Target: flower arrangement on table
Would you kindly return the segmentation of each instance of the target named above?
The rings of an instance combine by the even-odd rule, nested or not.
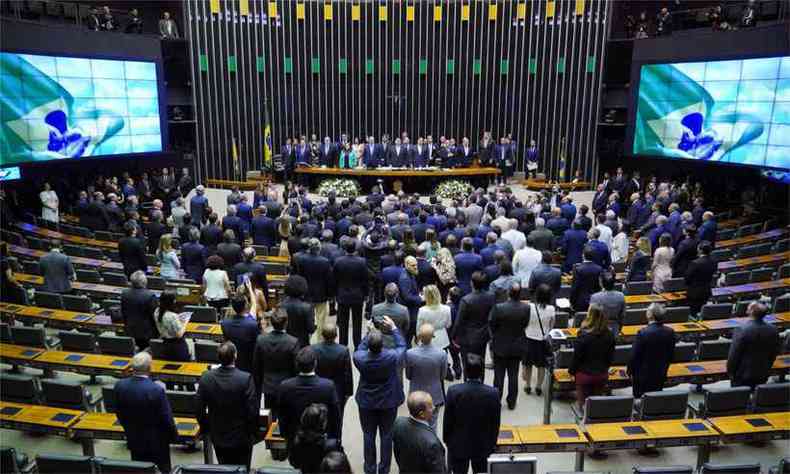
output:
[[[468,196],[472,193],[473,189],[472,185],[466,182],[457,180],[446,180],[439,184],[434,191],[435,195],[442,199],[462,199]]]
[[[319,185],[317,191],[318,194],[323,197],[328,197],[332,192],[337,197],[349,198],[359,196],[360,192],[360,187],[356,180],[345,178],[333,178],[323,180]]]

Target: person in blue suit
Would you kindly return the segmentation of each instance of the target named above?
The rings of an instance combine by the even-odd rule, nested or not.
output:
[[[600,290],[600,275],[603,270],[598,264],[594,263],[592,259],[594,255],[593,249],[588,244],[583,251],[583,261],[575,266],[573,270],[573,276],[570,296],[570,300],[572,307],[575,312],[586,312],[589,307],[591,295]]]
[[[132,359],[133,376],[118,380],[114,387],[116,399],[116,414],[119,422],[123,428],[132,461],[154,462],[162,473],[171,471],[170,443],[175,442],[178,436],[177,430],[170,405],[164,387],[150,380],[151,357],[148,352],[139,352]]]
[[[716,236],[717,230],[717,224],[713,213],[709,211],[703,212],[702,220],[703,220],[702,224],[698,230],[698,241],[707,241],[714,245],[715,245]]]
[[[645,204],[641,197],[638,193],[635,193],[630,197],[631,203],[626,214],[626,220],[630,223],[633,228],[639,227],[639,218],[643,208]]]
[[[417,258],[410,256],[405,259],[404,265],[405,269],[401,273],[397,283],[400,291],[400,302],[409,309],[410,322],[409,333],[406,338],[409,343],[416,332],[416,327],[418,311],[424,302],[420,294],[417,278],[419,272]]]
[[[275,220],[269,217],[268,217],[265,206],[262,205],[258,208],[260,213],[252,219],[251,226],[251,235],[253,240],[253,244],[263,246],[270,247],[276,245],[276,236],[277,232]]]
[[[592,249],[591,261],[606,269],[611,266],[611,257],[610,252],[606,244],[599,240],[600,232],[598,228],[593,228],[588,232],[589,241],[585,247]]]
[[[552,209],[552,217],[545,223],[545,227],[551,231],[555,237],[560,237],[570,226],[570,221],[563,217],[560,208],[556,207]]]
[[[482,271],[484,268],[483,261],[481,256],[473,253],[473,242],[471,238],[464,238],[462,241],[462,251],[454,257],[456,270],[457,285],[461,289],[463,294],[465,295],[471,292],[471,282],[472,274],[476,271]]]
[[[562,203],[560,207],[561,212],[561,216],[566,219],[569,223],[574,221],[576,219],[577,209],[573,202],[572,198],[570,196],[566,196],[562,199]]]
[[[633,395],[636,399],[646,392],[661,391],[665,383],[669,366],[673,362],[676,339],[674,330],[670,327],[664,325],[666,311],[663,305],[654,303],[647,308],[647,318],[648,324],[638,332],[633,345],[632,356],[627,367],[627,372],[633,383]]]
[[[353,354],[353,361],[359,372],[359,380],[355,399],[359,408],[364,442],[364,474],[386,474],[390,472],[392,453],[392,430],[398,408],[405,401],[402,383],[399,377],[399,369],[402,365],[407,346],[405,339],[396,325],[388,316],[383,316],[377,324],[391,333],[395,344],[394,349],[384,349],[381,330],[371,329]],[[380,437],[380,455],[377,463],[376,438],[377,431]]]
[[[382,287],[387,285],[389,283],[398,283],[402,272],[405,271],[403,266],[404,254],[402,251],[396,251],[393,256],[392,265],[384,266],[381,271]]]
[[[319,148],[319,165],[329,167],[336,167],[336,147],[331,141],[330,137],[325,136],[322,143]]]
[[[245,230],[248,231],[250,227],[253,217],[253,210],[251,205],[249,204],[247,195],[243,194],[241,198],[241,202],[237,206],[237,216],[242,220]]]
[[[581,221],[577,220],[573,222],[571,229],[565,231],[560,241],[560,246],[565,257],[562,269],[563,272],[568,273],[572,270],[574,265],[581,262],[584,248],[588,241],[587,233],[583,230]]]
[[[657,216],[655,221],[656,225],[648,234],[648,238],[651,244],[651,248],[654,249],[658,248],[659,237],[665,233],[671,233],[668,227],[667,222],[668,221],[667,217],[663,215]]]
[[[233,230],[237,243],[242,244],[245,238],[245,234],[243,221],[237,215],[237,208],[234,204],[227,207],[227,215],[222,220],[222,231]]]
[[[673,245],[677,245],[677,243],[681,240],[682,234],[682,229],[681,225],[682,221],[682,216],[680,210],[680,208],[677,203],[672,203],[669,207],[669,216],[667,220],[667,231],[672,235],[673,241]]]
[[[184,269],[186,276],[197,282],[201,282],[205,268],[205,262],[208,255],[207,248],[199,243],[200,233],[196,227],[190,227],[189,232],[189,242],[181,244],[181,263]]]

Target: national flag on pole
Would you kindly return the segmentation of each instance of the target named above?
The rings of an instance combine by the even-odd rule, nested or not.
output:
[[[264,166],[269,169],[271,169],[272,165],[273,150],[271,132],[271,126],[267,123],[264,129]]]
[[[236,141],[234,136],[232,139],[232,155],[234,170],[234,174],[236,178],[240,178],[241,172],[238,151]]]

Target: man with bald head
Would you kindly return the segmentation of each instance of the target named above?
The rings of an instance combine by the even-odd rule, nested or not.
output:
[[[405,365],[405,375],[410,380],[409,393],[423,391],[429,393],[433,399],[435,407],[432,418],[428,420],[430,426],[435,431],[440,408],[444,403],[444,381],[447,371],[447,357],[444,351],[432,344],[434,336],[434,327],[429,324],[423,324],[418,329],[416,338],[418,342],[417,346],[408,350],[406,354]]]
[[[727,370],[732,387],[747,386],[754,390],[757,385],[766,383],[775,360],[780,351],[780,338],[777,329],[763,320],[768,313],[768,308],[764,303],[755,301],[748,306],[747,311],[750,320],[737,329],[733,335],[733,341],[729,351],[727,363]]]
[[[409,417],[399,417],[395,422],[393,429],[393,442],[396,461],[401,473],[444,473],[446,465],[445,449],[435,432],[430,426],[430,420],[434,418],[435,409],[431,395],[423,391],[413,391],[407,399],[407,406],[409,410]]]
[[[132,460],[156,463],[161,472],[170,472],[171,465],[169,444],[176,440],[178,435],[171,409],[163,386],[150,380],[151,357],[148,352],[139,352],[132,359],[133,376],[119,380],[115,385],[116,413],[119,422],[123,428]]]

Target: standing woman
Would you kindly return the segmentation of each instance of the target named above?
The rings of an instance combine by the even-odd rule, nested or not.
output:
[[[249,278],[245,282],[246,289],[248,294],[248,298],[250,302],[250,314],[254,316],[259,323],[263,331],[268,325],[265,316],[267,309],[267,296],[265,292],[268,287],[266,280],[266,274],[261,272],[251,272]]]
[[[173,361],[190,361],[191,357],[187,343],[183,336],[186,329],[186,325],[179,317],[176,307],[176,296],[175,292],[169,290],[162,293],[159,299],[159,306],[156,313],[155,322],[161,338],[163,341],[163,359]]]
[[[614,237],[612,241],[611,256],[611,263],[625,263],[629,252],[629,244],[630,222],[624,221],[619,227],[619,232]]]
[[[45,182],[42,190],[39,195],[42,205],[42,212],[41,216],[44,220],[57,223],[59,220],[59,199],[55,191],[51,189],[49,182]]]
[[[547,336],[555,324],[555,307],[551,304],[552,296],[552,289],[546,284],[540,284],[535,291],[534,301],[529,303],[530,311],[530,317],[526,332],[527,341],[526,350],[523,360],[523,368],[522,377],[525,383],[524,391],[527,395],[531,393],[532,366],[537,367],[537,378],[535,388],[536,395],[541,396],[550,349]]]
[[[647,281],[647,272],[650,267],[652,254],[650,240],[646,237],[641,237],[637,240],[636,247],[637,249],[631,257],[628,265],[626,281],[628,282],[635,281]]]
[[[441,246],[437,239],[437,235],[436,231],[432,228],[428,228],[425,233],[425,239],[420,245],[425,251],[425,257],[429,262],[433,261],[441,247]]]
[[[672,243],[672,236],[668,233],[663,233],[659,239],[659,247],[655,251],[652,264],[653,290],[656,293],[662,293],[664,290],[664,282],[672,277],[672,272],[671,263],[675,252],[671,245]]]
[[[447,248],[441,248],[436,255],[436,258],[430,263],[436,272],[438,280],[438,288],[442,297],[442,301],[446,301],[449,289],[456,284],[456,275],[455,262],[451,253]]]
[[[448,331],[452,324],[451,310],[449,306],[442,303],[441,295],[436,285],[426,285],[423,290],[423,296],[425,303],[418,311],[417,320],[417,328],[421,328],[423,324],[430,324],[434,329],[434,337],[432,344],[436,347],[448,351],[450,343]],[[451,381],[453,380],[452,374],[448,363],[447,379]]]
[[[606,387],[609,376],[608,372],[613,360],[615,348],[615,339],[608,327],[606,316],[603,311],[602,307],[596,304],[591,304],[586,317],[581,326],[578,337],[574,345],[573,358],[568,372],[575,378],[577,405],[579,410],[583,410],[585,401],[589,396],[602,394]]]
[[[202,291],[207,304],[215,308],[221,319],[222,315],[221,310],[229,305],[229,295],[231,291],[230,282],[227,272],[224,269],[224,260],[219,255],[213,255],[207,259],[207,268],[203,274]]]
[[[168,233],[161,236],[159,241],[159,245],[156,256],[160,267],[160,276],[165,279],[174,279],[179,278],[179,272],[181,267],[180,262],[176,253],[172,246],[172,234]]]

